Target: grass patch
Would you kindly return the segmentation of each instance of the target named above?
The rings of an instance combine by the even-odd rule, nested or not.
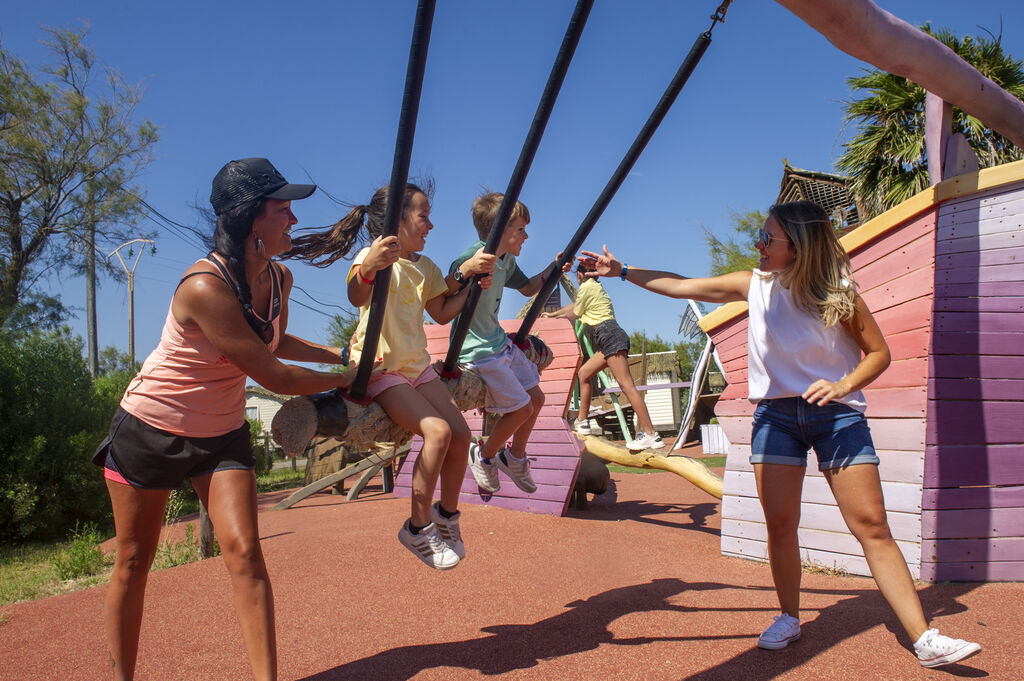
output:
[[[264,474],[257,477],[257,492],[262,493],[276,491],[283,489],[287,489],[302,485],[305,475],[304,467],[293,470],[289,467],[273,469]]]
[[[710,468],[715,468],[724,467],[726,463],[726,456],[709,456],[707,457],[696,457],[696,460],[701,462]]]
[[[844,568],[840,567],[834,562],[831,567],[808,558],[804,558],[801,562],[801,566],[803,574],[812,574],[836,577],[848,577],[852,575]]]
[[[39,599],[83,589],[106,582],[113,567],[113,554],[102,555],[95,572],[63,580],[58,573],[58,561],[65,560],[65,569],[68,562],[76,562],[67,556],[90,552],[83,539],[80,535],[77,539],[79,543],[75,549],[76,538],[57,543],[38,543],[0,547],[0,606],[26,601]]]
[[[618,464],[610,463],[607,466],[609,471],[630,474],[643,474],[660,473],[667,472],[661,469],[643,468],[622,465]]]
[[[103,540],[94,524],[79,528],[77,524],[68,546],[57,554],[54,562],[58,579],[65,581],[90,576],[99,573],[103,566],[103,556],[99,545]]]

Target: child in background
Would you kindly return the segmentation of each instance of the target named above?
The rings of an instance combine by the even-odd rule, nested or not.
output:
[[[458,498],[465,471],[471,435],[464,418],[430,364],[423,324],[424,309],[440,325],[449,322],[462,308],[466,296],[453,276],[446,277],[430,259],[420,253],[432,227],[428,194],[415,185],[406,184],[398,236],[382,237],[389,187],[378,189],[368,205],[359,205],[329,230],[296,239],[291,255],[325,267],[346,254],[357,240],[364,224],[373,241],[356,255],[347,275],[349,301],[359,308],[359,322],[351,344],[351,362],[358,364],[362,352],[376,272],[392,265],[389,293],[377,352],[385,372],[371,377],[366,395],[377,401],[396,424],[423,437],[423,445],[412,474],[411,515],[398,533],[399,541],[426,564],[437,569],[454,568],[465,555],[459,524]],[[494,258],[480,253],[468,256],[461,271],[466,276],[488,273]],[[440,502],[430,504],[439,478],[441,485]],[[490,287],[490,277],[483,277],[482,288]]]
[[[587,326],[587,332],[592,344],[593,354],[580,368],[578,373],[580,409],[576,427],[579,434],[589,434],[588,417],[592,393],[591,379],[605,367],[609,367],[620,388],[627,398],[635,413],[641,429],[627,446],[632,451],[662,448],[665,444],[654,428],[648,409],[642,395],[635,385],[628,367],[629,336],[616,322],[611,301],[596,275],[585,276],[593,270],[581,261],[577,266],[577,276],[579,287],[575,302],[551,313],[543,313],[547,317],[566,318],[570,320],[578,319]]]
[[[518,488],[527,493],[536,491],[525,449],[531,432],[544,402],[544,395],[539,386],[538,369],[509,338],[498,322],[498,313],[504,287],[513,288],[528,297],[537,294],[553,264],[540,274],[528,278],[515,262],[527,237],[526,226],[531,219],[526,205],[517,201],[495,255],[492,287],[482,292],[459,357],[459,363],[477,371],[487,386],[487,411],[501,415],[485,443],[473,443],[470,448],[470,469],[478,485],[486,491],[494,493],[500,489],[499,469],[505,472]],[[452,263],[449,272],[462,284],[464,263],[481,252],[503,198],[503,194],[491,192],[477,197],[472,206],[473,223],[480,238]],[[510,437],[511,446],[505,446]]]

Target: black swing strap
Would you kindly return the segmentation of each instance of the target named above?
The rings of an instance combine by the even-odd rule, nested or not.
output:
[[[416,124],[436,0],[420,0],[417,8],[406,76],[403,100],[400,116],[383,230],[384,237],[397,235],[408,176]],[[348,397],[358,401],[363,400],[375,361],[390,284],[391,270],[390,266],[376,273],[362,352],[356,377],[348,392]]]
[[[563,266],[574,258],[577,252],[612,199],[671,107],[711,42],[711,32],[717,22],[724,22],[730,0],[724,0],[711,18],[713,22],[708,30],[700,34],[637,137],[593,206],[563,251],[562,257],[557,259],[555,266],[544,281],[514,338],[514,342],[520,347],[525,347],[529,332],[561,277]]]
[[[486,254],[495,254],[512,211],[515,206],[539,145],[570,63],[572,59],[593,4],[593,0],[579,0],[571,19],[534,117],[532,124],[487,238],[484,248]],[[442,376],[454,378],[458,376],[457,361],[469,329],[470,324],[481,295],[481,289],[474,278],[454,330],[442,370]]]

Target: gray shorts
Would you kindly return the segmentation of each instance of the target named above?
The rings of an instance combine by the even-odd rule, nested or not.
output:
[[[539,384],[539,373],[536,365],[526,358],[525,354],[507,338],[505,344],[494,354],[466,364],[468,368],[475,370],[485,382],[487,390],[487,399],[486,410],[491,413],[504,414],[520,409],[532,400],[527,391]]]
[[[630,347],[630,340],[628,334],[619,326],[615,320],[611,319],[592,327],[588,327],[589,335],[593,351],[602,353],[607,357],[622,352],[628,352]]]

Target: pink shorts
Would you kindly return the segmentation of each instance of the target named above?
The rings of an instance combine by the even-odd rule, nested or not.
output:
[[[438,380],[438,375],[430,365],[414,379],[410,379],[406,375],[399,372],[388,372],[372,377],[368,383],[366,391],[367,396],[374,399],[386,390],[398,385],[408,385],[415,389],[433,380]]]

